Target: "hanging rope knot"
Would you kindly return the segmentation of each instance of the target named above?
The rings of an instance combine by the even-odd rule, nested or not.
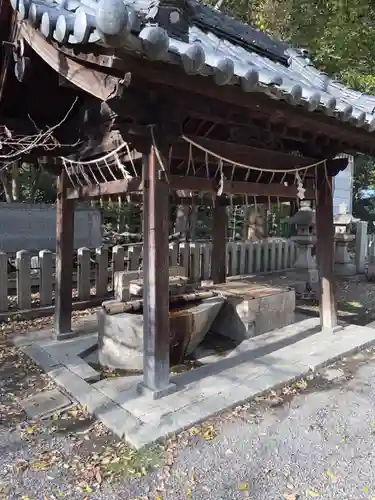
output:
[[[223,194],[224,186],[224,182],[223,165],[223,161],[220,159],[218,163],[218,165],[220,173],[220,178],[218,186],[217,195],[217,196],[221,196]]]
[[[304,200],[305,198],[305,194],[306,190],[303,186],[303,182],[297,170],[295,174],[297,186],[297,196],[299,200]]]

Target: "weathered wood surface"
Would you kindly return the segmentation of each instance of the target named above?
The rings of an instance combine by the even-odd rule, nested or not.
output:
[[[269,99],[269,97],[260,93],[241,93],[231,86],[221,86],[215,85],[202,76],[188,76],[180,68],[169,65],[166,72],[164,65],[145,60],[140,65],[138,58],[123,53],[115,49],[111,50],[107,49],[100,54],[84,53],[77,55],[81,60],[96,64],[108,69],[115,69],[132,73],[132,83],[139,88],[147,88],[148,82],[153,81],[153,88],[161,88],[171,101],[173,93],[177,96],[175,101],[189,103],[190,108],[204,113],[204,118],[208,120],[215,114],[206,111],[208,100],[216,101],[216,109],[221,110],[224,103],[238,109],[242,115],[245,109],[254,117],[268,117],[276,126],[285,124],[290,128],[307,132],[312,135],[307,139],[311,146],[314,142],[314,137],[323,140],[327,137],[326,147],[327,151],[331,150],[332,157],[343,151],[360,149],[367,152],[375,152],[375,145],[370,134],[365,129],[355,129],[332,119],[324,114],[304,112],[298,107],[294,107],[283,101]],[[67,54],[73,54],[72,49],[62,48],[63,52]]]
[[[65,194],[69,184],[69,180],[64,170],[59,178],[56,213],[56,275],[55,322],[55,329],[57,338],[62,335],[69,333],[71,329],[72,297],[73,254],[74,246],[74,201],[65,199]]]
[[[320,316],[322,328],[332,329],[337,326],[336,296],[336,281],[334,273],[334,236],[333,213],[332,179],[322,171],[318,173],[316,184],[317,193],[316,214],[316,231],[317,235],[316,252],[320,285]]]
[[[116,96],[121,95],[122,90],[126,83],[123,79],[112,76],[100,71],[100,67],[96,69],[89,68],[72,59],[60,51],[53,45],[47,42],[40,33],[25,22],[21,27],[20,33],[39,56],[57,72],[67,80],[76,86],[101,100],[105,101]]]
[[[286,186],[283,184],[268,184],[240,181],[230,181],[224,180],[222,187],[222,194],[235,195],[261,196],[266,197],[271,196],[275,198],[284,198],[288,199],[296,196],[296,189],[295,185]],[[90,198],[98,198],[104,196],[129,193],[143,190],[143,184],[140,178],[136,178],[129,180],[121,179],[95,185],[82,186],[75,189],[68,189],[67,198],[72,200]],[[168,175],[167,185],[170,190],[180,191],[182,190],[198,192],[215,193],[219,190],[218,180],[214,180],[203,177]],[[315,199],[315,192],[311,187],[307,187],[305,195],[306,199]]]
[[[103,302],[102,306],[107,314],[132,313],[141,313],[143,310],[143,299],[138,299],[140,300],[136,300],[125,302],[114,300],[110,300]],[[169,297],[169,304],[176,305],[181,305],[192,302],[210,298],[217,296],[217,293],[209,291],[197,291],[197,292],[181,294],[177,295],[173,295]]]
[[[228,223],[228,218],[227,207],[221,204],[221,198],[217,197],[214,205],[212,217],[212,239],[213,237],[212,246],[212,271],[211,271],[213,283],[217,284],[225,282],[226,276],[226,242]]]
[[[158,161],[153,146],[148,154],[143,155],[143,177],[144,181],[143,202],[143,231],[144,237],[143,274],[145,294],[144,299],[144,363],[143,386],[154,393],[165,390],[169,385],[169,344],[170,340],[169,327],[169,297],[168,290],[169,268],[169,219],[168,215],[169,207],[169,188]]]

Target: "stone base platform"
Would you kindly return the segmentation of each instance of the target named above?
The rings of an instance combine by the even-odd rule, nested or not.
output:
[[[292,288],[262,285],[249,278],[244,278],[235,281],[231,280],[224,284],[215,285],[210,288],[225,299],[225,304],[217,316],[211,327],[211,332],[225,336],[237,341],[241,341],[288,325],[294,322],[295,300],[295,292]]]
[[[141,376],[117,377],[89,384],[74,367],[57,354],[67,350],[74,355],[84,346],[85,337],[76,340],[81,346],[74,352],[73,341],[56,342],[32,335],[23,335],[14,340],[19,347],[47,372],[54,381],[105,424],[114,434],[138,448],[194,425],[228,408],[239,405],[269,390],[285,385],[345,356],[375,344],[375,329],[348,324],[335,332],[320,331],[319,319],[310,318],[268,334],[245,340],[237,350],[221,361],[172,377],[170,381],[176,384],[177,392],[157,400],[152,400],[136,391]],[[92,339],[87,336],[88,346]]]

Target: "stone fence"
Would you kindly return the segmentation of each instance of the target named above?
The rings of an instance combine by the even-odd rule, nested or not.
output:
[[[5,318],[8,312],[34,310],[37,317],[37,310],[53,313],[55,272],[55,256],[50,250],[41,250],[38,256],[33,256],[26,250],[17,251],[14,267],[9,264],[7,254],[0,251],[0,317]],[[109,248],[102,247],[92,251],[87,248],[80,248],[77,253],[77,263],[73,277],[74,288],[72,290],[74,301],[88,307],[112,295],[113,272],[125,270],[132,271],[140,268],[142,260],[142,244]],[[280,271],[292,268],[296,258],[296,249],[293,241],[284,239],[271,238],[259,241],[228,242],[227,247],[227,276]],[[211,258],[212,244],[208,242],[202,243],[170,243],[170,266],[180,265],[185,268],[190,280],[209,280],[211,273]]]
[[[10,264],[8,254],[0,251],[0,320],[6,318],[11,313],[29,313],[33,316],[54,313],[55,254],[48,250],[41,250],[37,256],[25,250],[19,250],[16,255],[14,265]],[[106,298],[111,297],[113,293],[113,272],[118,271],[134,271],[140,269],[142,262],[142,244],[132,244],[110,248],[102,247],[96,249],[78,248],[77,259],[73,276],[73,288],[72,292],[75,308],[85,308],[98,305]],[[227,275],[231,276],[282,271],[294,268],[297,256],[301,251],[292,239],[270,238],[259,241],[249,241],[227,242]],[[208,280],[211,276],[211,261],[212,243],[206,241],[194,243],[170,243],[170,266],[182,265],[191,280]],[[375,235],[367,235],[367,223],[360,222],[357,227],[357,233],[353,251],[357,273],[363,273],[369,257],[375,255]]]

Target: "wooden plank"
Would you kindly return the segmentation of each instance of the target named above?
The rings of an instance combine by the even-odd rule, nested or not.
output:
[[[320,286],[320,313],[321,327],[332,330],[337,326],[337,319],[335,290],[334,261],[334,236],[333,213],[332,186],[332,177],[325,175],[324,171],[318,171],[316,183],[317,194],[316,215],[316,230],[317,234],[316,253],[319,274]]]
[[[55,301],[55,332],[57,339],[62,338],[71,332],[72,294],[73,257],[74,245],[74,201],[65,199],[66,190],[70,181],[64,169],[59,177],[56,212],[56,283],[55,288],[56,292]]]
[[[122,89],[125,85],[122,79],[94,69],[83,66],[81,63],[73,60],[45,40],[41,34],[28,23],[23,23],[20,28],[20,34],[25,40],[42,59],[58,73],[71,83],[76,86],[101,100],[105,101],[118,95],[121,95]]]
[[[270,196],[284,198],[295,199],[297,192],[295,185],[285,186],[282,184],[272,184],[254,183],[242,181],[225,181],[223,183],[223,193],[232,195],[265,196]],[[171,189],[176,190],[185,190],[201,192],[208,192],[217,193],[219,187],[217,181],[202,177],[168,175],[168,179]],[[315,199],[315,194],[312,188],[308,188],[305,193],[306,199]]]
[[[212,219],[213,223],[212,232],[212,246],[211,269],[211,276],[214,284],[225,283],[226,279],[226,243],[228,220],[227,207],[221,203],[221,199],[218,197],[215,201],[213,209],[213,214]]]
[[[199,203],[199,205],[212,206],[213,199],[216,195],[216,193],[211,195],[207,194],[206,196],[202,195],[191,197],[180,197],[170,191],[169,196],[169,200],[171,204],[180,205],[193,205]],[[246,200],[243,195],[235,195],[230,198],[223,197],[222,204],[229,206],[246,204]],[[130,193],[129,196],[131,202],[139,204],[144,202],[141,194],[134,194]],[[257,196],[256,199],[258,205],[270,203],[269,196]],[[293,196],[287,197],[283,197],[282,202],[294,202],[297,194],[293,193]],[[270,196],[271,200],[271,203],[277,203],[279,196]],[[254,198],[249,195],[248,204],[254,203]]]
[[[67,199],[70,200],[99,198],[103,196],[138,192],[143,190],[143,186],[142,179],[137,177],[130,180],[123,179],[95,185],[81,186],[77,188],[67,190]],[[272,184],[254,183],[242,181],[224,181],[223,192],[230,195],[264,196],[267,202],[269,196],[277,198],[295,199],[296,195],[296,189],[295,185],[285,186],[282,184]],[[205,178],[189,176],[168,175],[169,188],[178,191],[182,190],[191,191],[213,193],[217,194],[218,188],[218,181]],[[305,194],[306,199],[315,199],[315,194],[313,189],[308,187]],[[206,200],[207,204],[212,204],[212,198]],[[184,199],[180,197],[176,197],[176,202]],[[188,205],[192,202],[192,198],[188,198]]]
[[[201,146],[209,151],[236,163],[251,166],[255,168],[260,168],[271,169],[280,175],[285,170],[292,170],[302,166],[314,165],[322,160],[316,158],[282,152],[235,142],[218,140],[204,137],[187,135],[187,137],[199,146],[192,145],[192,149],[195,161],[205,163],[208,161],[209,165],[217,170],[217,159],[212,155],[206,156],[206,152],[198,147]],[[172,144],[172,159],[187,160],[191,152],[191,145],[186,141],[180,140]],[[333,159],[327,159],[327,165],[328,171],[345,169],[348,163],[348,158],[335,158]],[[137,137],[137,143],[139,147],[145,142],[145,138]],[[307,172],[307,176],[314,176],[314,168]],[[238,166],[237,171],[246,172],[245,168]],[[140,154],[134,153],[134,159],[138,158]],[[224,166],[227,165],[233,166],[229,163],[224,161]],[[323,167],[322,163],[319,167]],[[289,175],[293,175],[292,171]]]
[[[187,137],[206,149],[235,162],[262,168],[279,170],[293,168],[310,165],[315,163],[319,160],[307,157],[294,155],[277,151],[269,150],[232,142],[228,142],[192,136]],[[172,149],[173,157],[180,158],[189,158],[189,144],[178,142],[173,145]],[[194,160],[206,162],[206,153],[198,148],[193,146]]]
[[[115,180],[110,182],[93,185],[82,186],[73,189],[71,188],[67,190],[67,199],[71,200],[101,198],[99,197],[105,196],[135,192],[143,190],[143,183],[141,178],[137,177],[129,180],[125,179]]]
[[[169,321],[169,295],[168,291],[169,275],[169,219],[168,215],[169,209],[168,184],[162,175],[152,146],[151,151],[143,156],[144,190],[143,228],[144,240],[143,271],[145,292],[144,299],[144,374],[141,389],[146,389],[155,398],[160,397],[170,391],[171,385],[169,381],[169,358],[170,344]]]

